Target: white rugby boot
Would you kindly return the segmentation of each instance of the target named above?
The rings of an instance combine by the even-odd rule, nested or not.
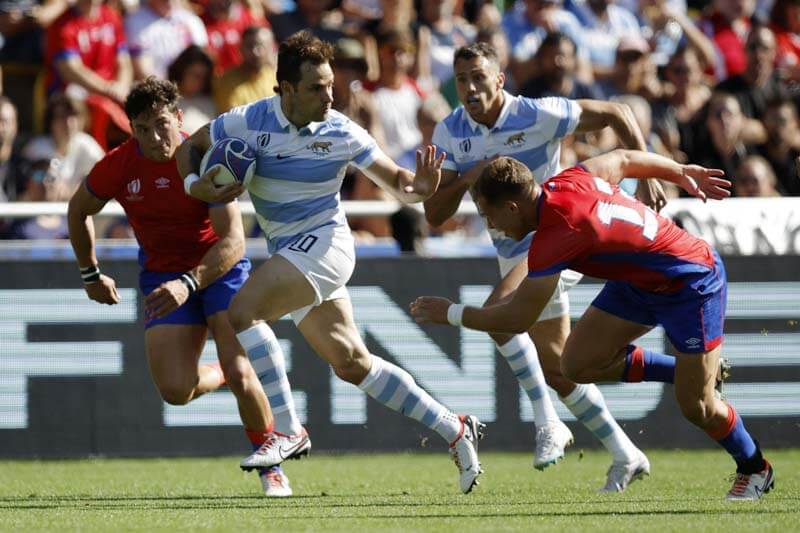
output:
[[[536,444],[533,467],[539,470],[542,470],[555,463],[564,456],[565,448],[573,443],[574,439],[572,432],[569,429],[562,421],[558,420],[537,427],[535,440]]]
[[[311,447],[311,441],[305,429],[300,434],[295,435],[288,435],[277,432],[270,433],[264,443],[253,453],[241,461],[240,466],[241,470],[250,471],[257,468],[268,468],[280,464],[284,461],[290,459],[298,459],[309,454]]]
[[[469,415],[465,416],[459,415],[462,425],[461,433],[450,445],[449,452],[459,470],[460,477],[459,484],[463,494],[469,493],[475,485],[479,484],[477,478],[483,471],[477,454],[478,442],[483,436],[482,430],[486,427],[474,416]]]
[[[726,500],[731,501],[754,501],[758,500],[765,494],[774,488],[774,481],[775,477],[773,468],[769,462],[765,460],[765,468],[761,471],[757,473],[751,474],[736,473],[732,487],[726,496]]]
[[[650,462],[642,451],[638,450],[635,458],[626,462],[614,462],[609,468],[607,472],[607,479],[606,484],[598,492],[622,492],[634,481],[639,480],[650,474]]]
[[[287,497],[292,496],[293,492],[290,486],[288,478],[282,470],[280,466],[276,465],[262,470],[259,475],[264,493],[266,497]]]

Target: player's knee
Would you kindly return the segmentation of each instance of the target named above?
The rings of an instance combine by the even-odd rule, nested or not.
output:
[[[575,358],[569,357],[565,354],[561,359],[560,368],[562,377],[574,383],[593,383],[593,375],[592,370]]]
[[[332,366],[335,373],[339,378],[345,381],[356,385],[362,382],[369,372],[369,358],[367,354],[362,354],[355,350],[348,351],[344,350],[340,355]]]
[[[226,383],[233,393],[238,397],[246,393],[251,381],[255,376],[250,365],[242,358],[237,357],[236,360],[224,366],[223,371]]]
[[[178,406],[187,404],[192,399],[193,387],[188,387],[184,385],[176,383],[159,386],[159,393],[164,401],[169,404]]]
[[[513,337],[512,335],[501,333],[491,333],[489,334],[492,339],[498,346],[502,346],[509,342]]]
[[[254,323],[256,316],[240,298],[234,297],[229,306],[227,311],[228,319],[234,331],[239,332],[246,330]]]

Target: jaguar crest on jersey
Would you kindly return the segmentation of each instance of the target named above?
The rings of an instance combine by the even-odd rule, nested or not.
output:
[[[310,150],[316,155],[326,155],[331,153],[332,142],[328,141],[316,141],[306,146]]]

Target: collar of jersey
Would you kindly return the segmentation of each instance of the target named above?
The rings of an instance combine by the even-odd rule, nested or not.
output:
[[[477,123],[469,114],[465,108],[464,112],[468,122],[473,131],[479,131],[485,134],[489,132],[497,130],[503,126],[509,115],[511,107],[515,99],[516,98],[505,90],[503,91],[504,101],[496,122],[492,128],[489,128],[482,124]]]
[[[323,122],[311,122],[305,126],[298,129],[285,115],[282,110],[281,103],[281,99],[280,95],[276,95],[273,102],[275,115],[281,127],[285,130],[288,128],[288,133],[297,134],[301,136],[316,134],[323,124]]]

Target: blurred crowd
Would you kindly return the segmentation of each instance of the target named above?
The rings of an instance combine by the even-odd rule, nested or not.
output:
[[[491,42],[499,51],[508,91],[530,97],[557,95],[572,98],[612,99],[630,105],[652,150],[680,161],[723,169],[734,182],[734,196],[800,196],[800,140],[797,111],[800,95],[800,0],[137,0],[0,0],[0,201],[66,201],[98,158],[126,139],[131,130],[121,106],[133,81],[152,75],[173,80],[181,91],[185,130],[189,133],[227,109],[274,94],[277,43],[303,28],[336,45],[334,107],[367,128],[391,157],[413,170],[415,149],[431,141],[434,126],[459,104],[453,78],[452,54],[458,47],[477,41]],[[403,249],[412,249],[420,236],[450,232],[478,233],[481,226],[468,218],[455,219],[441,228],[427,228],[417,210],[402,210],[390,217],[354,218],[350,222],[360,240],[395,236]],[[13,239],[64,238],[68,230],[62,217],[40,217],[0,222],[0,237]],[[562,167],[617,146],[618,141],[610,130],[598,135],[570,136],[562,146]],[[356,171],[346,179],[343,199],[381,200],[385,193]],[[101,226],[100,237],[129,237],[130,229],[120,220]]]

